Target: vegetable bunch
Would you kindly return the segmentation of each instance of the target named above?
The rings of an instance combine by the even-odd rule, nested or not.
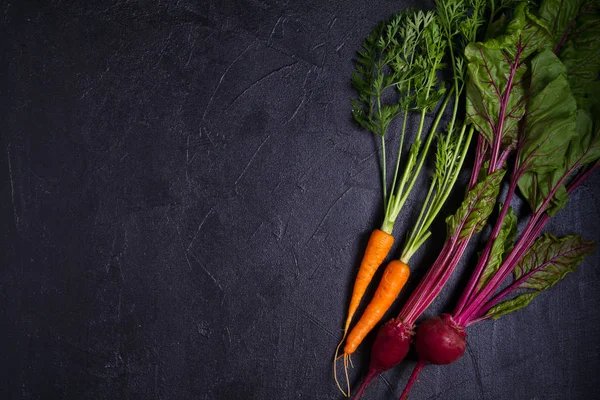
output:
[[[416,321],[440,293],[460,261],[470,240],[485,227],[496,205],[500,201],[499,211],[472,275],[454,311],[424,322],[417,328],[414,342],[420,359],[402,395],[405,399],[421,368],[428,364],[448,364],[461,357],[466,347],[466,328],[474,323],[501,316],[525,306],[543,291],[557,283],[593,250],[593,244],[576,235],[559,238],[542,232],[549,219],[565,206],[569,195],[600,165],[600,106],[598,77],[600,70],[600,9],[596,1],[580,0],[543,0],[539,6],[517,1],[438,0],[432,18],[446,50],[441,60],[449,59],[452,76],[450,86],[454,102],[447,137],[455,136],[460,146],[449,144],[447,148],[461,148],[445,154],[443,139],[439,139],[435,173],[425,206],[401,258],[405,263],[430,234],[420,234],[424,226],[426,231],[455,181],[473,131],[478,133],[475,159],[464,201],[455,213],[447,218],[447,237],[441,252],[397,317],[382,326],[373,345],[369,370],[356,399],[376,375],[400,363],[404,358],[413,339]],[[354,110],[355,117],[365,127],[377,127],[369,121],[384,121],[407,104],[387,109],[361,95],[361,100],[376,110],[371,114]],[[395,220],[396,205],[403,195],[396,193],[396,172],[389,196],[384,188],[385,211],[384,230]],[[517,229],[519,219],[512,208],[518,191],[531,210],[519,235]],[[405,20],[380,26],[378,32],[402,32]],[[483,15],[488,18],[483,41],[476,41],[477,30],[483,24]],[[454,169],[446,176],[442,170],[449,160]],[[373,33],[366,43],[382,43]],[[509,189],[500,197],[500,187],[506,183]],[[463,123],[457,123],[463,106],[465,114]],[[414,75],[427,76],[427,71],[415,70]],[[399,74],[393,82],[405,82]],[[421,148],[418,136],[413,147]],[[385,130],[370,129],[383,136]],[[407,187],[403,177],[398,187]],[[362,83],[355,78],[359,92]],[[430,135],[424,147],[427,152]],[[359,65],[368,65],[359,58]],[[447,107],[443,102],[440,113]]]

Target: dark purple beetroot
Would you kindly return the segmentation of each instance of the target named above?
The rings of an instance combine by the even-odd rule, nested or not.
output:
[[[414,333],[410,327],[400,320],[396,319],[392,319],[382,326],[379,330],[372,348],[368,373],[355,396],[355,400],[359,399],[368,385],[377,375],[394,367],[403,361],[409,350],[412,336]]]
[[[455,323],[451,316],[447,314],[442,315],[425,321],[418,326],[415,337],[415,346],[419,359],[428,363],[440,365],[452,363],[457,360],[464,354],[466,347],[466,339],[467,335],[464,329]]]

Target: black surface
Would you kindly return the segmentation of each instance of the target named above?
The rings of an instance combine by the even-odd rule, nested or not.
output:
[[[397,1],[167,1],[41,2],[8,0],[0,3],[1,51],[0,105],[2,149],[2,249],[0,327],[2,363],[2,399],[341,399],[332,379],[331,356],[339,339],[349,287],[368,234],[381,218],[377,149],[372,137],[352,124],[349,111],[351,59],[373,24],[409,3]],[[598,399],[600,275],[598,253],[589,257],[580,269],[519,313],[470,329],[469,353],[454,365],[425,369],[411,399]],[[555,234],[579,233],[599,242],[598,173],[575,193],[568,206],[548,227]],[[413,362],[379,377],[364,399],[397,399]],[[412,289],[444,239],[441,223],[433,238],[415,259]],[[399,243],[413,217],[420,195],[415,192],[398,224]],[[354,358],[353,383],[364,374],[372,336]],[[451,292],[447,289],[428,315],[443,309]],[[411,2],[420,7],[432,7],[430,2]]]

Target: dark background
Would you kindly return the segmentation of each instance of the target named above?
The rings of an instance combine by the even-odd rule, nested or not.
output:
[[[0,1],[0,83],[2,263],[0,273],[1,398],[15,399],[341,399],[332,379],[331,358],[340,335],[349,289],[369,233],[381,220],[380,189],[376,141],[352,123],[350,112],[352,58],[366,34],[381,19],[409,4],[429,8],[432,2],[372,1],[70,1],[40,2]],[[425,368],[411,399],[596,399],[600,360],[600,276],[597,253],[587,258],[578,270],[523,311],[470,329],[468,354],[452,366]],[[597,173],[573,195],[568,205],[547,228],[555,234],[580,233],[600,242],[598,199],[600,178]],[[364,399],[397,399],[413,365],[413,360],[375,380]],[[441,247],[445,229],[440,222],[433,237],[414,259],[412,279],[402,296],[404,300]],[[422,198],[423,180],[397,223],[397,245],[401,242]],[[364,376],[371,336],[355,356],[351,376],[355,385]],[[427,315],[453,305],[450,287]],[[462,196],[460,188],[443,214],[450,213]],[[390,148],[395,148],[397,129],[391,129]]]

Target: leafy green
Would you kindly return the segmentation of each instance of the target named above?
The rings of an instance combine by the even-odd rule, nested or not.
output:
[[[499,191],[501,183],[505,173],[505,169],[500,169],[487,176],[472,189],[467,194],[463,202],[455,214],[450,216],[446,219],[448,235],[453,236],[458,240],[462,240],[471,236],[471,234],[480,232],[485,225],[489,216],[493,210]]]
[[[502,316],[526,307],[540,292],[529,292],[517,296],[512,299],[502,302],[497,305],[493,307],[488,311],[486,315],[494,319],[497,319]]]
[[[569,142],[561,146],[567,151],[557,150],[558,156],[554,159],[548,157],[549,162],[555,162],[555,169],[537,172],[528,171],[523,174],[518,183],[520,189],[534,211],[538,211],[544,201],[549,200],[546,210],[552,216],[559,210],[563,208],[567,201],[567,193],[566,186],[569,176],[582,167],[594,163],[600,159],[600,115],[595,111],[593,115],[582,109],[578,109],[575,118],[575,132],[558,130],[553,130],[556,135],[562,135],[566,136],[570,133]],[[595,110],[599,107],[590,101],[588,105],[590,110]],[[599,84],[597,83],[591,88],[598,88]]]
[[[518,185],[521,189],[521,192],[528,201],[533,211],[538,211],[543,203],[550,195],[554,191],[553,196],[549,199],[546,211],[552,216],[566,205],[568,198],[568,194],[564,184],[556,186],[563,176],[560,172],[556,170],[545,174],[540,174],[533,172],[526,172],[519,178]]]
[[[381,102],[385,92],[391,91],[395,88],[399,90],[405,89],[408,82],[411,78],[411,71],[406,62],[399,56],[402,52],[403,48],[416,43],[416,37],[404,37],[405,42],[401,44],[398,36],[402,23],[407,19],[407,14],[403,12],[393,17],[388,21],[382,21],[363,42],[363,50],[358,52],[356,60],[356,70],[352,77],[352,83],[358,93],[358,100],[352,100],[354,119],[362,126],[377,135],[384,136],[391,122],[399,113],[402,106],[411,102],[411,96],[405,92],[403,96],[393,96],[393,100],[387,103]]]
[[[519,163],[524,175],[518,181],[520,190],[529,203],[532,210],[537,211],[548,197],[552,196],[551,204],[548,210],[552,215],[565,205],[567,196],[564,188],[555,189],[566,167],[566,161],[569,144],[577,135],[577,112],[576,103],[565,75],[566,71],[560,60],[550,50],[543,50],[532,60],[531,85],[527,106],[528,113],[525,122],[521,140],[521,150],[519,154]]]
[[[459,300],[455,315],[456,321],[463,324],[488,318],[496,318],[526,306],[542,291],[557,283],[592,251],[592,244],[575,235],[558,239],[550,234],[534,239],[546,222],[541,216],[547,212],[550,216],[566,205],[569,183],[579,183],[597,163],[600,156],[600,85],[598,81],[600,69],[600,18],[597,7],[590,7],[591,1],[543,0],[539,10],[531,11],[521,3],[514,13],[516,19],[506,22],[505,16],[489,18],[495,25],[487,30],[496,34],[495,38],[468,47],[470,80],[467,106],[468,116],[480,129],[489,146],[481,151],[484,156],[491,150],[490,168],[501,165],[515,145],[517,156],[505,206],[509,206],[516,184],[534,211],[517,243],[513,246],[516,223],[514,213],[509,211],[499,219],[493,230],[494,236],[488,243],[481,259],[465,291]],[[510,96],[519,96],[519,115],[509,111]],[[513,283],[493,296],[511,272],[515,274]],[[498,158],[498,138],[503,150]],[[513,77],[518,77],[516,85],[511,86]],[[527,68],[520,76],[518,68]],[[515,122],[501,118],[515,117]],[[500,303],[512,293],[514,297]],[[527,292],[516,294],[517,289]],[[500,55],[506,60],[504,66]],[[494,16],[494,1],[491,7]]]
[[[499,233],[492,246],[488,260],[482,274],[478,288],[480,289],[488,283],[491,278],[498,270],[503,261],[513,248],[515,239],[517,235],[517,218],[511,206],[502,222],[502,223]]]
[[[600,159],[600,125],[597,121],[593,121],[591,116],[586,112],[582,110],[579,110],[577,121],[577,128],[579,135],[576,139],[571,142],[567,162],[567,166],[573,166],[580,156],[581,159],[578,164],[584,165],[593,163],[599,159]],[[600,115],[596,114],[596,119],[600,118]]]
[[[569,28],[572,22],[576,18],[584,4],[590,2],[586,0],[571,0],[567,1],[561,0],[544,0],[541,4],[538,13],[541,20],[545,22],[551,33],[555,38],[556,43]]]
[[[518,287],[541,291],[551,287],[564,277],[569,272],[573,272],[575,268],[587,255],[592,253],[594,248],[593,242],[584,240],[580,235],[571,235],[560,238],[557,238],[550,234],[545,234],[539,238],[525,254],[514,270],[514,276],[515,280],[523,279]]]
[[[571,175],[581,167],[594,162],[600,158],[600,105],[598,76],[600,72],[600,16],[598,9],[599,1],[577,0],[566,2],[558,0],[543,0],[539,10],[540,19],[548,27],[552,35],[552,47],[559,57],[562,67],[546,51],[539,55],[538,71],[533,73],[532,81],[539,80],[539,75],[545,75],[544,82],[555,81],[547,84],[544,90],[547,94],[540,97],[540,92],[531,94],[541,100],[532,99],[527,107],[533,110],[527,117],[525,133],[527,139],[531,140],[532,134],[545,144],[530,158],[540,161],[535,165],[526,165],[525,172],[519,183],[519,187],[529,202],[533,210],[537,210],[551,194],[547,211],[553,215],[567,203],[567,191],[565,185]],[[540,102],[547,111],[546,113],[540,113]],[[522,151],[521,163],[529,155]],[[543,116],[541,121],[535,121],[535,114]],[[539,126],[537,134],[532,130],[532,126]]]
[[[539,13],[541,18],[551,29],[553,35],[555,51],[566,66],[568,73],[567,77],[574,95],[580,107],[585,107],[589,84],[597,79],[600,71],[600,53],[599,49],[600,33],[600,15],[598,11],[600,5],[598,1],[582,0],[546,0],[541,3]]]
[[[527,70],[525,59],[538,50],[548,46],[550,38],[547,28],[527,11],[524,4],[520,4],[515,11],[515,15],[501,35],[483,42],[471,43],[466,47],[466,56],[469,62],[468,66],[469,78],[467,86],[467,116],[490,145],[499,142],[502,149],[515,147],[518,136],[518,124],[524,114],[526,85],[523,78]]]
[[[487,315],[496,319],[501,316],[524,307],[541,292],[553,286],[565,277],[567,273],[574,271],[577,265],[581,263],[585,257],[595,251],[593,242],[584,240],[578,235],[571,235],[559,238],[549,234],[545,234],[537,239],[517,264],[514,270],[515,283],[511,286],[510,290],[527,289],[533,291],[518,296],[510,300],[500,303],[488,311]]]
[[[517,140],[518,122],[524,114],[522,99],[524,95],[524,88],[521,80],[527,69],[525,65],[520,66],[511,73],[511,66],[502,59],[502,51],[488,48],[483,44],[478,43],[467,46],[466,55],[469,62],[468,66],[469,78],[467,85],[467,117],[477,128],[479,132],[491,145],[494,141],[494,137],[498,134],[505,146],[510,147],[514,146]],[[506,107],[509,116],[502,128],[502,132],[497,133],[500,120],[506,119],[500,115],[504,93],[509,93],[509,100]],[[509,85],[508,76],[518,83]]]
[[[531,66],[531,81],[528,96],[527,110],[519,155],[520,166],[524,171],[541,173],[549,172],[561,167],[564,163],[565,152],[569,142],[577,133],[576,127],[577,119],[577,107],[565,74],[566,69],[559,59],[549,50],[543,50],[532,59]]]

